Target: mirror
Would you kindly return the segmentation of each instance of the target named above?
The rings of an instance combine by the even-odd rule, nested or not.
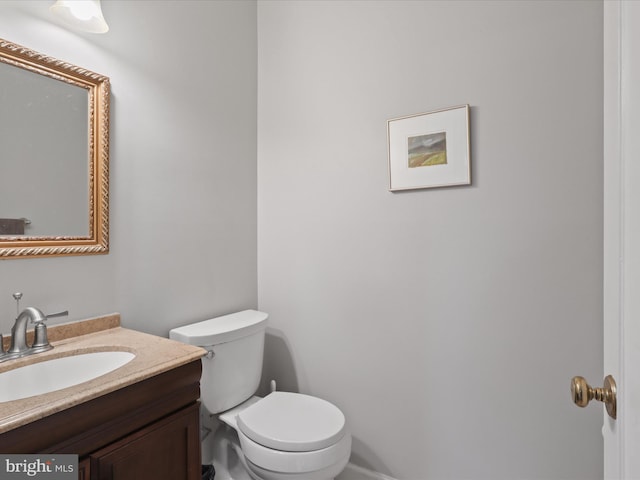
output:
[[[46,256],[99,254],[108,252],[109,168],[109,117],[110,85],[109,78],[0,39],[0,259]]]

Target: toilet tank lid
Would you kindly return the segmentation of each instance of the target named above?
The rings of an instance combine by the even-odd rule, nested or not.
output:
[[[172,329],[169,334],[170,338],[176,340],[192,345],[199,346],[209,346],[229,342],[258,332],[266,328],[266,322],[269,314],[255,310],[245,310],[243,311],[234,313],[214,318]]]

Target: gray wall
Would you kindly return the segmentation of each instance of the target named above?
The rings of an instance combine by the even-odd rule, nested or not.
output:
[[[73,320],[120,310],[125,326],[162,334],[175,325],[257,304],[256,251],[259,255],[259,307],[271,314],[265,378],[276,378],[281,387],[320,395],[343,407],[354,433],[354,462],[400,479],[529,479],[600,478],[601,472],[600,408],[577,409],[569,404],[568,380],[577,373],[599,382],[601,371],[602,87],[602,4],[586,2],[260,2],[258,10],[259,55],[256,51],[256,13],[254,2],[191,2],[103,1],[103,8],[112,30],[105,36],[77,34],[49,22],[49,1],[0,1],[0,37],[110,76],[113,83],[111,253],[105,256],[0,261],[0,331],[8,331],[14,314],[12,291],[24,291],[25,301],[49,311],[68,308]],[[463,103],[472,105],[473,186],[392,194],[387,191],[386,119]],[[256,102],[259,106],[259,185],[256,189]],[[261,88],[256,101],[256,64]]]
[[[103,12],[112,29],[105,36],[73,32],[53,22],[48,11],[51,1],[0,1],[0,37],[110,77],[112,84],[111,143],[111,254],[101,256],[0,261],[0,331],[7,333],[16,314],[11,292],[24,292],[23,306],[35,305],[49,312],[68,308],[71,320],[118,311],[122,313],[124,326],[165,335],[171,327],[218,314],[257,306],[256,257],[256,7],[254,1],[178,2],[103,1]]]
[[[295,389],[327,398],[343,408],[354,434],[353,463],[402,479],[593,479],[602,477],[601,408],[578,409],[569,402],[569,378],[580,373],[598,383],[602,377],[602,2],[548,2],[402,2],[260,1],[258,5],[258,165],[259,307],[271,314],[265,377],[277,379],[283,389]],[[471,104],[472,186],[391,194],[387,190],[386,119],[466,103]]]

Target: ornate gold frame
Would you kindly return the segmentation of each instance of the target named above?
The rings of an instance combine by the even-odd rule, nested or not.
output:
[[[85,237],[70,237],[66,236],[44,237],[28,236],[24,237],[14,236],[0,239],[0,259],[52,256],[102,254],[109,252],[109,128],[110,82],[108,77],[87,70],[42,54],[0,38],[0,62],[8,64],[86,89],[88,93],[89,105],[89,170],[89,203],[88,207],[89,235]]]

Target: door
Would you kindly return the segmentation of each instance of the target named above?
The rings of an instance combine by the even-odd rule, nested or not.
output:
[[[617,382],[617,421],[604,414],[604,475],[606,479],[640,479],[640,422],[640,382],[636,379],[640,372],[640,28],[640,2],[633,0],[605,0],[604,9],[604,319],[604,374],[612,374]]]

